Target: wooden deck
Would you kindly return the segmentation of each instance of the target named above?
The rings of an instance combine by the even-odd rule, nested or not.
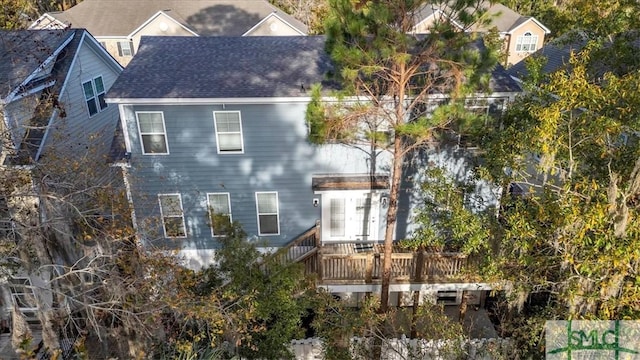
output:
[[[384,257],[382,244],[361,242],[327,243],[321,244],[319,240],[319,227],[315,226],[303,234],[278,253],[282,260],[303,263],[307,274],[317,276],[318,285],[341,284],[376,284],[381,282]],[[460,253],[442,252],[412,251],[395,247],[392,254],[392,264],[391,283],[423,283],[464,282],[477,280],[466,271],[470,265],[467,256]]]

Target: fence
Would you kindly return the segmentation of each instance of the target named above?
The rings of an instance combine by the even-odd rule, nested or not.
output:
[[[454,340],[438,340],[410,339],[403,337],[398,339],[386,339],[382,341],[380,350],[381,360],[421,360],[425,359],[436,360],[460,359],[477,360],[510,359],[513,355],[513,345],[510,339],[497,338],[491,339],[468,339],[460,341]],[[323,341],[319,337],[300,340],[293,340],[291,344],[292,352],[297,360],[319,360],[324,359]],[[350,342],[350,351],[353,359],[362,360],[371,358],[374,340],[370,338],[354,338]]]

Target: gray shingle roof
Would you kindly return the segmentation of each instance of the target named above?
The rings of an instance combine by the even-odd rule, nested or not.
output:
[[[107,94],[107,98],[228,98],[309,96],[309,92],[302,91],[301,86],[308,90],[310,85],[322,81],[325,75],[331,68],[329,58],[324,52],[324,37],[292,37],[143,37],[139,51]]]
[[[148,20],[159,11],[164,11],[177,21],[200,35],[219,35],[238,36],[243,34],[271,13],[275,13],[297,29],[307,34],[307,28],[304,24],[270,4],[265,0],[84,0],[77,5],[63,12],[52,12],[47,14],[72,27],[84,27],[95,37],[114,36],[127,36]]]
[[[73,36],[74,31],[49,30],[16,30],[12,31],[4,30],[0,30],[0,99],[5,98],[13,90],[18,86],[31,74],[71,36]]]
[[[475,24],[471,26],[470,30],[474,32],[484,32],[495,26],[499,32],[508,33],[533,17],[523,16],[511,9],[499,3],[493,3],[489,1],[483,1],[479,6],[486,11],[486,15],[489,20],[489,24],[483,25]],[[447,6],[439,6],[429,3],[421,7],[417,13],[415,19],[417,23],[434,14],[440,9],[443,13],[449,15],[456,13]],[[473,7],[468,9],[468,11],[474,11]],[[546,27],[544,30],[547,31]]]
[[[26,131],[23,139],[13,139],[19,142],[15,156],[5,158],[5,164],[20,165],[31,163],[42,145],[45,130],[54,107],[57,106],[57,99],[80,45],[84,29],[75,29],[73,30],[32,30],[4,31],[0,32],[0,85],[4,89],[7,85],[4,79],[22,76],[15,80],[21,82],[69,38],[74,37],[58,55],[54,62],[51,72],[44,80],[49,81],[54,80],[55,84],[37,94],[41,101],[26,125],[30,128]],[[16,57],[16,41],[22,54]],[[29,82],[27,89],[33,87]],[[37,86],[42,81],[35,81]]]
[[[486,2],[482,5],[486,7],[487,15],[491,16],[489,24],[482,27],[488,29],[494,26],[501,32],[509,32],[524,22],[530,19],[530,17],[526,17],[501,4],[496,3],[492,4]]]
[[[327,80],[327,75],[332,69],[331,60],[324,50],[325,36],[292,37],[143,37],[139,51],[106,95],[109,99],[124,99],[197,98],[201,99],[222,98],[257,98],[310,96],[309,85],[322,82],[324,88],[335,88],[335,84]],[[501,66],[496,66],[490,86],[494,92],[517,92],[521,89],[506,73]]]

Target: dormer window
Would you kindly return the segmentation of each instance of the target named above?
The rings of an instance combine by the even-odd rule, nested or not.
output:
[[[516,47],[516,52],[523,52],[528,53],[535,52],[537,48],[538,36],[534,35],[530,32],[527,32],[517,38]]]

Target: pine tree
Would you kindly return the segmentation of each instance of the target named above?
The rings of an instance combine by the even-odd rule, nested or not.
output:
[[[348,143],[360,143],[392,154],[390,190],[384,239],[384,256],[381,301],[381,310],[386,311],[388,304],[392,249],[398,208],[398,200],[405,156],[428,143],[435,141],[437,131],[449,126],[462,116],[463,98],[471,92],[488,83],[489,71],[496,63],[495,52],[480,45],[476,34],[465,32],[475,25],[486,22],[480,0],[437,1],[414,1],[408,0],[368,1],[332,0],[326,26],[327,41],[326,46],[336,67],[335,76],[342,86],[342,100],[335,106],[322,103],[318,90],[306,116],[311,128],[309,140],[317,144],[332,140]],[[426,34],[414,34],[414,28],[426,11],[441,8]],[[445,103],[433,101],[436,95],[449,100]]]

